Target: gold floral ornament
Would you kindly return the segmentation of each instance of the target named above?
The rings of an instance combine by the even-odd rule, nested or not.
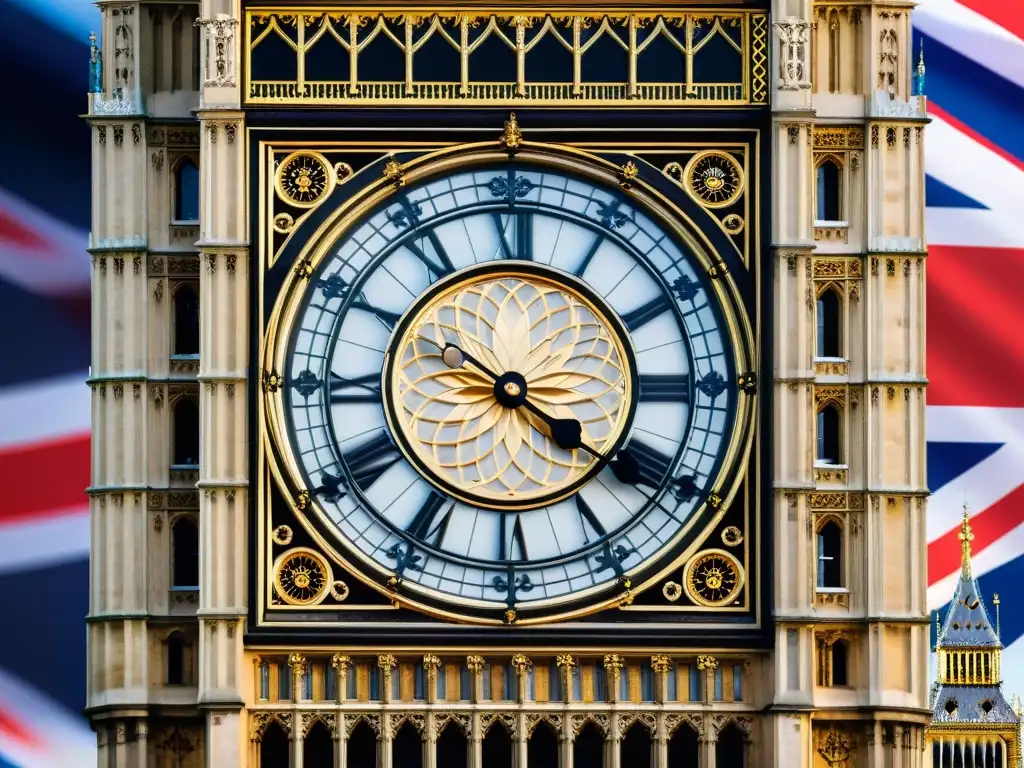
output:
[[[508,408],[497,401],[493,376],[515,371],[521,383],[507,382],[504,390],[511,396],[522,396],[552,418],[579,420],[584,444],[604,454],[618,442],[630,416],[627,350],[599,312],[566,286],[534,275],[482,276],[441,293],[420,312],[396,347],[392,391],[398,394],[392,417],[423,466],[449,491],[475,503],[526,508],[541,506],[575,486],[597,467],[597,460],[585,450],[563,450],[551,439],[548,425],[527,407]],[[471,361],[451,369],[442,352],[450,343],[458,346]]]
[[[275,180],[278,196],[293,207],[307,208],[316,205],[333,187],[334,179],[332,169],[325,158],[317,153],[302,151],[287,156],[279,165]]]
[[[742,569],[735,557],[723,550],[712,549],[704,551],[692,559],[686,566],[684,580],[685,589],[690,598],[696,603],[710,607],[721,607],[732,603],[738,595],[743,584]]]
[[[313,551],[302,548],[297,548],[283,554],[276,563],[274,585],[283,602],[297,606],[306,606],[315,604],[321,601],[327,593],[331,580],[329,567],[320,555]]]
[[[688,191],[704,205],[709,208],[721,208],[733,204],[742,193],[744,185],[743,171],[737,160],[727,153],[717,150],[710,150],[696,154],[688,163],[683,173],[683,179]]]
[[[512,153],[521,145],[523,138],[515,113],[510,113],[509,118],[504,124],[504,130],[499,142],[502,148]]]

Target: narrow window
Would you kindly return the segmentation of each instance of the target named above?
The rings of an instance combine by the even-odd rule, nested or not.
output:
[[[482,695],[484,700],[492,700],[492,680],[491,667],[490,663],[485,662],[482,671],[482,689],[483,687]]]
[[[175,189],[174,212],[174,220],[178,222],[197,222],[199,218],[199,193],[200,189],[199,170],[195,162],[188,158],[183,158],[177,165],[174,178]]]
[[[703,697],[702,682],[703,672],[694,664],[688,665],[689,679],[689,701],[696,702],[702,701]]]
[[[834,686],[848,686],[848,647],[846,642],[842,640],[837,640],[832,644],[831,651],[831,684]]]
[[[817,414],[817,458],[820,463],[835,465],[841,464],[840,447],[840,418],[838,409],[833,405],[827,405]]]
[[[185,664],[185,639],[183,633],[176,631],[169,635],[166,642],[167,652],[167,672],[166,677],[167,685],[181,686],[185,684],[186,673]]]
[[[180,516],[173,524],[171,532],[172,540],[172,578],[171,587],[176,588],[196,589],[199,585],[199,538],[198,529],[194,521],[189,516]]]
[[[713,701],[720,702],[724,700],[724,687],[723,670],[721,666],[715,667],[714,676],[714,682]]]
[[[470,672],[467,666],[464,663],[460,668],[460,700],[469,700],[471,697],[471,679]]]
[[[669,669],[667,676],[667,701],[678,701],[678,677],[676,668],[674,666]]]
[[[268,701],[270,688],[270,670],[269,663],[265,661],[261,661],[259,667],[259,699],[262,701]]]
[[[178,466],[199,466],[199,410],[197,404],[192,400],[183,397],[176,402],[173,413],[174,440],[173,463]]]
[[[841,300],[835,291],[830,288],[823,291],[817,302],[816,321],[817,328],[816,351],[817,357],[841,358]]]
[[[734,665],[733,670],[733,699],[735,702],[739,702],[743,700],[743,665]]]
[[[174,338],[173,355],[198,355],[200,351],[199,299],[191,285],[184,284],[177,289],[174,295]]]
[[[552,662],[549,671],[549,702],[557,702],[562,700],[562,673],[556,662]]]
[[[832,159],[827,159],[818,164],[816,181],[817,203],[816,219],[820,221],[831,222],[837,222],[842,221],[841,202],[841,170],[838,164]]]
[[[828,520],[818,531],[818,558],[817,587],[822,588],[839,588],[843,587],[842,578],[842,530],[839,524],[833,520]]]
[[[371,701],[380,701],[382,698],[380,668],[374,665],[369,668],[369,697]]]
[[[307,665],[302,678],[302,691],[301,695],[302,699],[309,701],[313,699],[313,677],[310,665]]]
[[[425,669],[422,663],[417,663],[414,668],[414,689],[413,696],[414,700],[425,700],[425,679],[426,681]]]
[[[334,667],[329,665],[325,670],[324,689],[324,696],[326,701],[335,701],[337,698],[337,693],[338,675],[337,671]]]
[[[647,702],[653,702],[655,699],[655,678],[653,670],[649,662],[643,662],[640,669],[641,675],[641,700]]]
[[[291,669],[286,662],[278,662],[278,699],[282,701],[290,700],[292,696],[292,673]]]
[[[607,680],[605,670],[600,662],[595,662],[593,672],[594,701],[601,702],[607,701]]]

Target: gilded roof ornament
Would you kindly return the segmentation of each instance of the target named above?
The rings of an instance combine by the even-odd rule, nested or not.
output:
[[[925,78],[926,70],[924,61],[923,46],[923,37],[920,42],[919,53],[919,59],[915,69],[915,73],[914,96],[925,96]]]
[[[963,515],[962,519],[961,530],[958,536],[961,543],[962,556],[961,569],[963,579],[971,579],[971,543],[974,539],[974,535],[972,530],[967,503],[965,502],[963,508]]]
[[[511,154],[522,144],[523,136],[514,112],[509,114],[509,119],[504,122],[504,131],[499,140],[500,145]]]
[[[102,76],[102,60],[100,48],[97,44],[97,36],[95,32],[90,32],[89,36],[90,52],[90,65],[89,88],[89,93],[103,93]]]

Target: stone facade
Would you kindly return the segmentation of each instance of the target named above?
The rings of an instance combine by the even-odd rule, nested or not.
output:
[[[856,3],[834,6],[802,0],[773,0],[770,9],[770,120],[762,136],[771,148],[771,213],[772,293],[763,322],[773,336],[774,368],[759,375],[772,392],[773,500],[757,511],[773,530],[763,572],[771,584],[774,643],[766,650],[727,650],[708,635],[706,647],[683,650],[601,647],[524,653],[514,645],[357,649],[340,640],[334,649],[247,647],[250,412],[249,324],[250,240],[241,10],[234,0],[158,3],[100,1],[104,27],[90,102],[93,150],[93,453],[90,495],[93,526],[88,701],[103,767],[233,768],[376,765],[399,768],[400,741],[413,733],[425,766],[441,766],[445,738],[465,745],[468,766],[488,766],[488,739],[499,728],[519,768],[526,768],[539,728],[562,768],[585,764],[593,748],[616,768],[647,748],[651,766],[782,768],[920,768],[925,762],[925,729],[930,717],[927,674],[925,410],[923,97],[912,94],[909,3]],[[191,566],[173,538],[198,535],[198,561]],[[198,210],[185,210],[190,163],[197,170]],[[189,407],[198,411],[198,451],[187,452]],[[194,299],[201,308],[192,350],[185,308]]]

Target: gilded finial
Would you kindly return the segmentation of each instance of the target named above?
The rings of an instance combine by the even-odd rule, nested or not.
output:
[[[925,86],[925,76],[926,70],[924,61],[923,46],[923,37],[920,42],[918,62],[915,69],[915,73],[914,96],[924,96]]]
[[[522,144],[523,136],[514,112],[509,114],[509,119],[504,122],[504,130],[502,135],[499,140],[500,145],[511,154]]]
[[[90,52],[90,59],[89,64],[90,68],[89,89],[91,93],[103,93],[102,80],[102,60],[97,42],[97,36],[95,32],[90,32],[89,36]]]
[[[999,596],[997,593],[993,595],[993,603],[995,610],[995,631],[998,638],[1001,635],[1000,628],[1000,603]]]
[[[958,536],[961,543],[962,555],[962,559],[961,568],[962,578],[967,579],[971,577],[971,543],[974,539],[974,535],[971,527],[968,506],[965,501],[963,508],[963,513],[961,530]]]

